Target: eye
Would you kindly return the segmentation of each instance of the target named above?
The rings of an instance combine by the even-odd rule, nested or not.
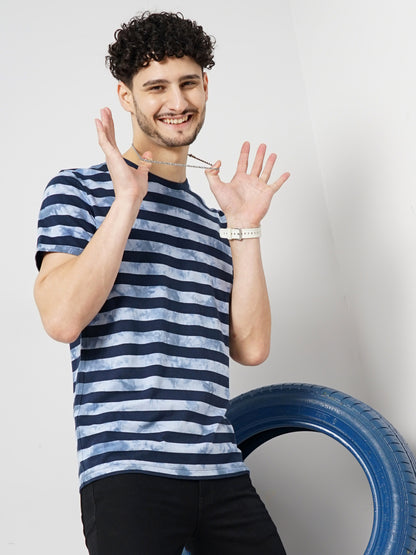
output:
[[[148,91],[158,93],[158,92],[162,92],[164,89],[165,88],[161,85],[155,85],[148,88]]]
[[[188,80],[190,81],[185,81],[182,83],[182,87],[187,88],[191,88],[197,85],[197,83],[196,81]]]

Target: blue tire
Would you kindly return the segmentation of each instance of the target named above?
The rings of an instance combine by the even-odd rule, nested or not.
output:
[[[245,458],[257,447],[273,437],[296,431],[313,431],[323,433],[338,441],[352,453],[365,472],[372,492],[374,511],[372,533],[364,555],[403,555],[416,554],[416,460],[409,447],[397,431],[383,416],[364,403],[342,392],[321,386],[305,384],[283,384],[263,387],[241,395],[231,400],[227,416],[234,427],[238,444]]]

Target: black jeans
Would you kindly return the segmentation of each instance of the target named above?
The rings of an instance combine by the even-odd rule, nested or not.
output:
[[[126,473],[101,479],[87,485],[81,491],[81,504],[85,538],[90,555],[180,555],[185,545],[195,555],[286,555],[275,526],[252,484],[248,474],[233,477],[204,480],[193,480],[170,478],[134,473]]]

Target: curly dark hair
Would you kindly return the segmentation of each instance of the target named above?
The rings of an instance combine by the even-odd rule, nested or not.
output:
[[[109,54],[106,58],[106,63],[115,78],[122,81],[130,88],[134,75],[142,68],[148,66],[152,60],[161,61],[166,57],[180,57],[189,56],[203,68],[211,69],[214,65],[213,52],[215,44],[215,39],[204,32],[203,28],[195,22],[184,18],[182,13],[171,13],[165,12],[153,13],[147,12],[132,18],[128,23],[124,23],[114,34],[115,42],[109,45]]]

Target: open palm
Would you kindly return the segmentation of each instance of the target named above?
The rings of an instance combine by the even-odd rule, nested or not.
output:
[[[264,164],[266,149],[266,145],[261,144],[258,149],[250,172],[248,174],[248,164],[250,149],[250,144],[246,141],[242,146],[235,174],[230,183],[224,183],[217,174],[221,162],[214,163],[214,168],[206,171],[210,187],[227,219],[227,226],[232,227],[258,227],[269,208],[273,196],[290,176],[287,172],[281,175],[275,182],[268,184],[277,156],[271,153]]]
[[[124,196],[129,198],[142,200],[147,193],[148,183],[148,173],[151,163],[142,161],[137,169],[127,164],[119,150],[116,143],[114,125],[112,115],[109,108],[105,108],[100,111],[101,119],[95,119],[99,143],[105,155],[107,164],[113,183],[116,197]],[[151,152],[146,152],[143,156],[150,159],[152,156]]]

